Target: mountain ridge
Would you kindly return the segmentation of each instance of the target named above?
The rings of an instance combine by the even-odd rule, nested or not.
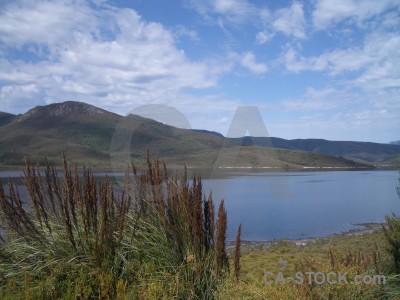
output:
[[[16,115],[9,113],[5,112],[1,112],[0,110],[0,126],[7,124],[13,120],[13,119],[17,117]]]
[[[280,152],[283,156],[282,165],[295,167],[303,165],[302,159],[312,166],[327,166],[326,162],[343,166],[357,166],[349,160],[350,156],[361,165],[387,160],[400,155],[400,146],[365,142],[342,142],[319,139],[301,139],[287,140],[273,137],[269,138],[256,137],[226,138],[219,133],[200,129],[190,130],[178,128],[135,115],[125,117],[82,102],[68,101],[34,108],[21,115],[12,115],[9,121],[0,126],[0,162],[4,165],[19,164],[25,155],[38,160],[44,156],[56,160],[61,151],[66,151],[71,158],[85,163],[109,161],[111,152],[129,153],[130,160],[142,158],[148,145],[154,154],[174,163],[211,164],[226,150],[229,156],[235,155],[243,158],[243,162],[236,160],[238,165],[256,167],[269,161],[263,156]],[[275,154],[275,160],[280,161],[279,155]],[[271,151],[266,148],[281,149]],[[333,161],[330,157],[336,157]]]

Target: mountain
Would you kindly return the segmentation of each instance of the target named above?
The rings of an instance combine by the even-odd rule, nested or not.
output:
[[[253,145],[259,146],[281,148],[283,149],[307,151],[327,155],[344,157],[351,160],[368,163],[378,163],[389,158],[400,156],[400,145],[392,145],[368,142],[340,141],[332,141],[321,139],[298,139],[288,140],[274,137],[266,138],[253,137],[252,140]]]
[[[191,129],[192,131],[197,132],[206,133],[218,136],[219,137],[224,138],[224,137],[221,133],[213,131],[204,130],[200,129]]]
[[[43,106],[36,107],[23,114],[16,117],[10,122],[0,127],[0,142],[1,148],[0,157],[0,161],[6,164],[17,164],[23,161],[23,156],[29,156],[35,159],[45,156],[52,158],[59,156],[62,150],[70,153],[72,157],[89,156],[94,159],[105,159],[109,156],[107,149],[112,134],[120,116],[87,104],[69,101],[70,102],[59,103]]]
[[[109,166],[110,162],[110,151],[119,152],[129,152],[132,158],[140,159],[144,157],[147,146],[151,147],[152,153],[159,156],[177,158],[175,161],[183,161],[187,155],[195,153],[217,149],[222,145],[223,138],[206,133],[175,128],[152,120],[133,115],[125,117],[112,113],[84,103],[69,101],[34,108],[23,114],[16,117],[10,122],[0,127],[0,162],[4,165],[17,165],[23,163],[26,156],[35,161],[42,161],[45,155],[50,160],[59,161],[62,150],[67,153],[68,158],[83,163]],[[129,139],[129,149],[124,148]]]
[[[0,126],[7,124],[13,120],[13,119],[17,116],[9,113],[4,112],[0,112]]]
[[[400,145],[400,140],[396,141],[389,142],[391,143],[389,144]]]
[[[84,103],[69,101],[34,108],[21,115],[9,117],[8,121],[0,125],[0,165],[21,165],[27,156],[33,161],[41,162],[45,156],[51,161],[59,162],[62,150],[66,152],[68,158],[79,163],[106,168],[110,168],[110,159],[117,168],[124,168],[130,159],[137,163],[142,162],[147,148],[150,147],[152,154],[166,160],[169,165],[180,165],[184,163],[191,167],[261,167],[270,168],[339,167],[365,167],[364,162],[388,161],[400,153],[400,146],[384,144],[352,142],[339,142],[313,139],[301,140],[288,140],[277,138],[245,137],[241,138],[225,138],[219,133],[203,130],[189,130],[172,127],[150,119],[134,115],[124,117]],[[360,162],[355,162],[347,158],[352,158]]]

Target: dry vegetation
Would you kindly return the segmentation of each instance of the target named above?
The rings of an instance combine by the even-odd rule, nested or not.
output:
[[[133,164],[128,170],[122,182],[112,183],[110,178],[97,179],[89,168],[69,167],[64,157],[62,176],[47,160],[44,170],[26,163],[23,177],[24,189],[9,181],[7,192],[0,184],[0,299],[400,299],[399,253],[400,245],[400,219],[395,215],[387,218],[388,225],[384,231],[367,235],[342,236],[317,240],[304,246],[288,241],[280,241],[271,244],[265,253],[257,253],[256,248],[249,252],[242,247],[240,226],[232,254],[228,255],[226,242],[227,214],[223,200],[215,212],[212,195],[203,195],[201,178],[196,176],[190,181],[185,170],[181,175],[169,173],[165,165],[156,159],[152,162],[147,152],[146,168],[138,172]],[[266,285],[262,279],[266,270],[290,275],[296,272],[348,272],[349,281],[354,275],[386,274],[387,285],[339,285],[292,284]],[[279,262],[283,260],[287,262],[283,269]],[[228,268],[231,260],[234,268]]]
[[[133,166],[126,174],[122,187],[114,187],[107,177],[98,182],[89,168],[80,174],[76,166],[71,170],[64,157],[64,173],[62,178],[51,165],[47,164],[44,173],[27,163],[23,177],[29,201],[22,198],[16,185],[9,181],[8,194],[0,186],[1,236],[0,261],[0,288],[1,298],[60,299],[162,299],[211,299],[228,270],[228,261],[225,247],[227,216],[222,200],[219,205],[218,220],[214,219],[214,206],[212,196],[203,196],[201,178],[195,177],[190,185],[185,171],[180,177],[168,174],[165,164],[161,167],[158,160],[153,161],[147,155],[147,170],[138,174]]]

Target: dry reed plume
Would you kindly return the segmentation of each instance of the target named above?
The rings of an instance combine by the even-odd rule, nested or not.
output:
[[[138,172],[133,164],[126,172],[123,182],[117,188],[108,177],[97,179],[88,167],[79,172],[76,164],[72,169],[63,155],[62,177],[47,161],[44,171],[32,166],[27,161],[23,174],[23,181],[28,197],[22,198],[16,184],[10,181],[7,194],[0,184],[1,243],[0,254],[1,287],[15,285],[20,289],[28,288],[21,285],[27,273],[31,281],[45,281],[47,274],[60,274],[55,280],[70,281],[75,287],[70,289],[78,289],[79,284],[91,286],[82,289],[81,296],[114,298],[119,292],[135,291],[136,295],[146,295],[147,291],[140,283],[144,276],[147,281],[156,276],[177,276],[187,283],[168,288],[170,293],[178,297],[211,297],[228,263],[225,246],[226,242],[227,216],[223,200],[219,205],[217,222],[215,220],[212,193],[206,198],[203,193],[201,177],[195,175],[190,186],[186,169],[181,176],[168,173],[165,163],[151,159],[147,150],[147,169]],[[44,288],[44,295],[59,296],[70,291],[58,281],[57,289]],[[93,270],[101,270],[101,282],[82,283],[80,277],[96,276]],[[174,284],[168,281],[167,286]]]

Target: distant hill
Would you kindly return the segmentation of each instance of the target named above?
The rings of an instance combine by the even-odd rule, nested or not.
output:
[[[0,127],[0,146],[1,144],[0,160],[5,164],[19,164],[25,155],[38,159],[45,156],[52,158],[58,157],[63,149],[70,153],[71,157],[89,157],[92,159],[107,159],[108,155],[107,148],[115,127],[120,117],[117,115],[83,103],[75,102],[66,102],[36,107],[23,114],[16,117],[10,122]]]
[[[26,156],[35,161],[43,161],[44,156],[59,163],[61,151],[65,151],[69,159],[87,165],[110,168],[110,156],[119,168],[123,168],[128,160],[132,160],[136,163],[143,161],[147,147],[150,147],[152,154],[166,160],[169,165],[180,165],[185,164],[191,167],[239,167],[290,168],[319,167],[330,168],[365,167],[364,162],[374,163],[385,160],[390,162],[390,158],[400,154],[400,146],[384,144],[352,142],[339,142],[313,139],[299,140],[288,140],[277,138],[261,138],[257,137],[227,138],[218,133],[204,130],[189,130],[172,127],[153,120],[134,115],[124,117],[84,103],[70,101],[33,108],[24,114],[16,116],[12,115],[0,125],[0,165],[21,165]]]
[[[0,127],[0,163],[4,165],[18,165],[23,163],[24,157],[28,156],[32,160],[41,161],[45,155],[50,160],[59,161],[60,155],[64,149],[70,159],[86,164],[110,166],[110,151],[113,150],[117,152],[128,151],[133,159],[142,160],[148,145],[151,149],[153,154],[162,157],[174,158],[174,161],[184,162],[187,156],[194,153],[219,149],[223,142],[223,138],[203,132],[175,128],[149,119],[133,115],[125,117],[112,113],[84,103],[69,101],[34,108],[23,114],[16,117],[10,122]],[[123,148],[128,138],[130,142],[129,149]],[[121,136],[115,139],[116,129]]]
[[[12,121],[12,120],[17,116],[9,113],[4,112],[0,112],[0,126],[4,125]]]
[[[219,137],[224,138],[224,137],[221,133],[213,131],[204,130],[200,129],[191,129],[192,131],[197,132],[205,133],[215,135]]]
[[[340,141],[332,141],[321,139],[298,139],[288,140],[274,137],[268,138],[261,138],[253,137],[252,141],[254,145],[268,147],[272,146],[278,148],[293,150],[300,150],[334,156],[340,156],[351,160],[368,163],[378,163],[392,157],[400,156],[400,145],[392,145],[368,142]]]
[[[389,142],[391,143],[389,144],[400,145],[400,140],[396,141]]]

